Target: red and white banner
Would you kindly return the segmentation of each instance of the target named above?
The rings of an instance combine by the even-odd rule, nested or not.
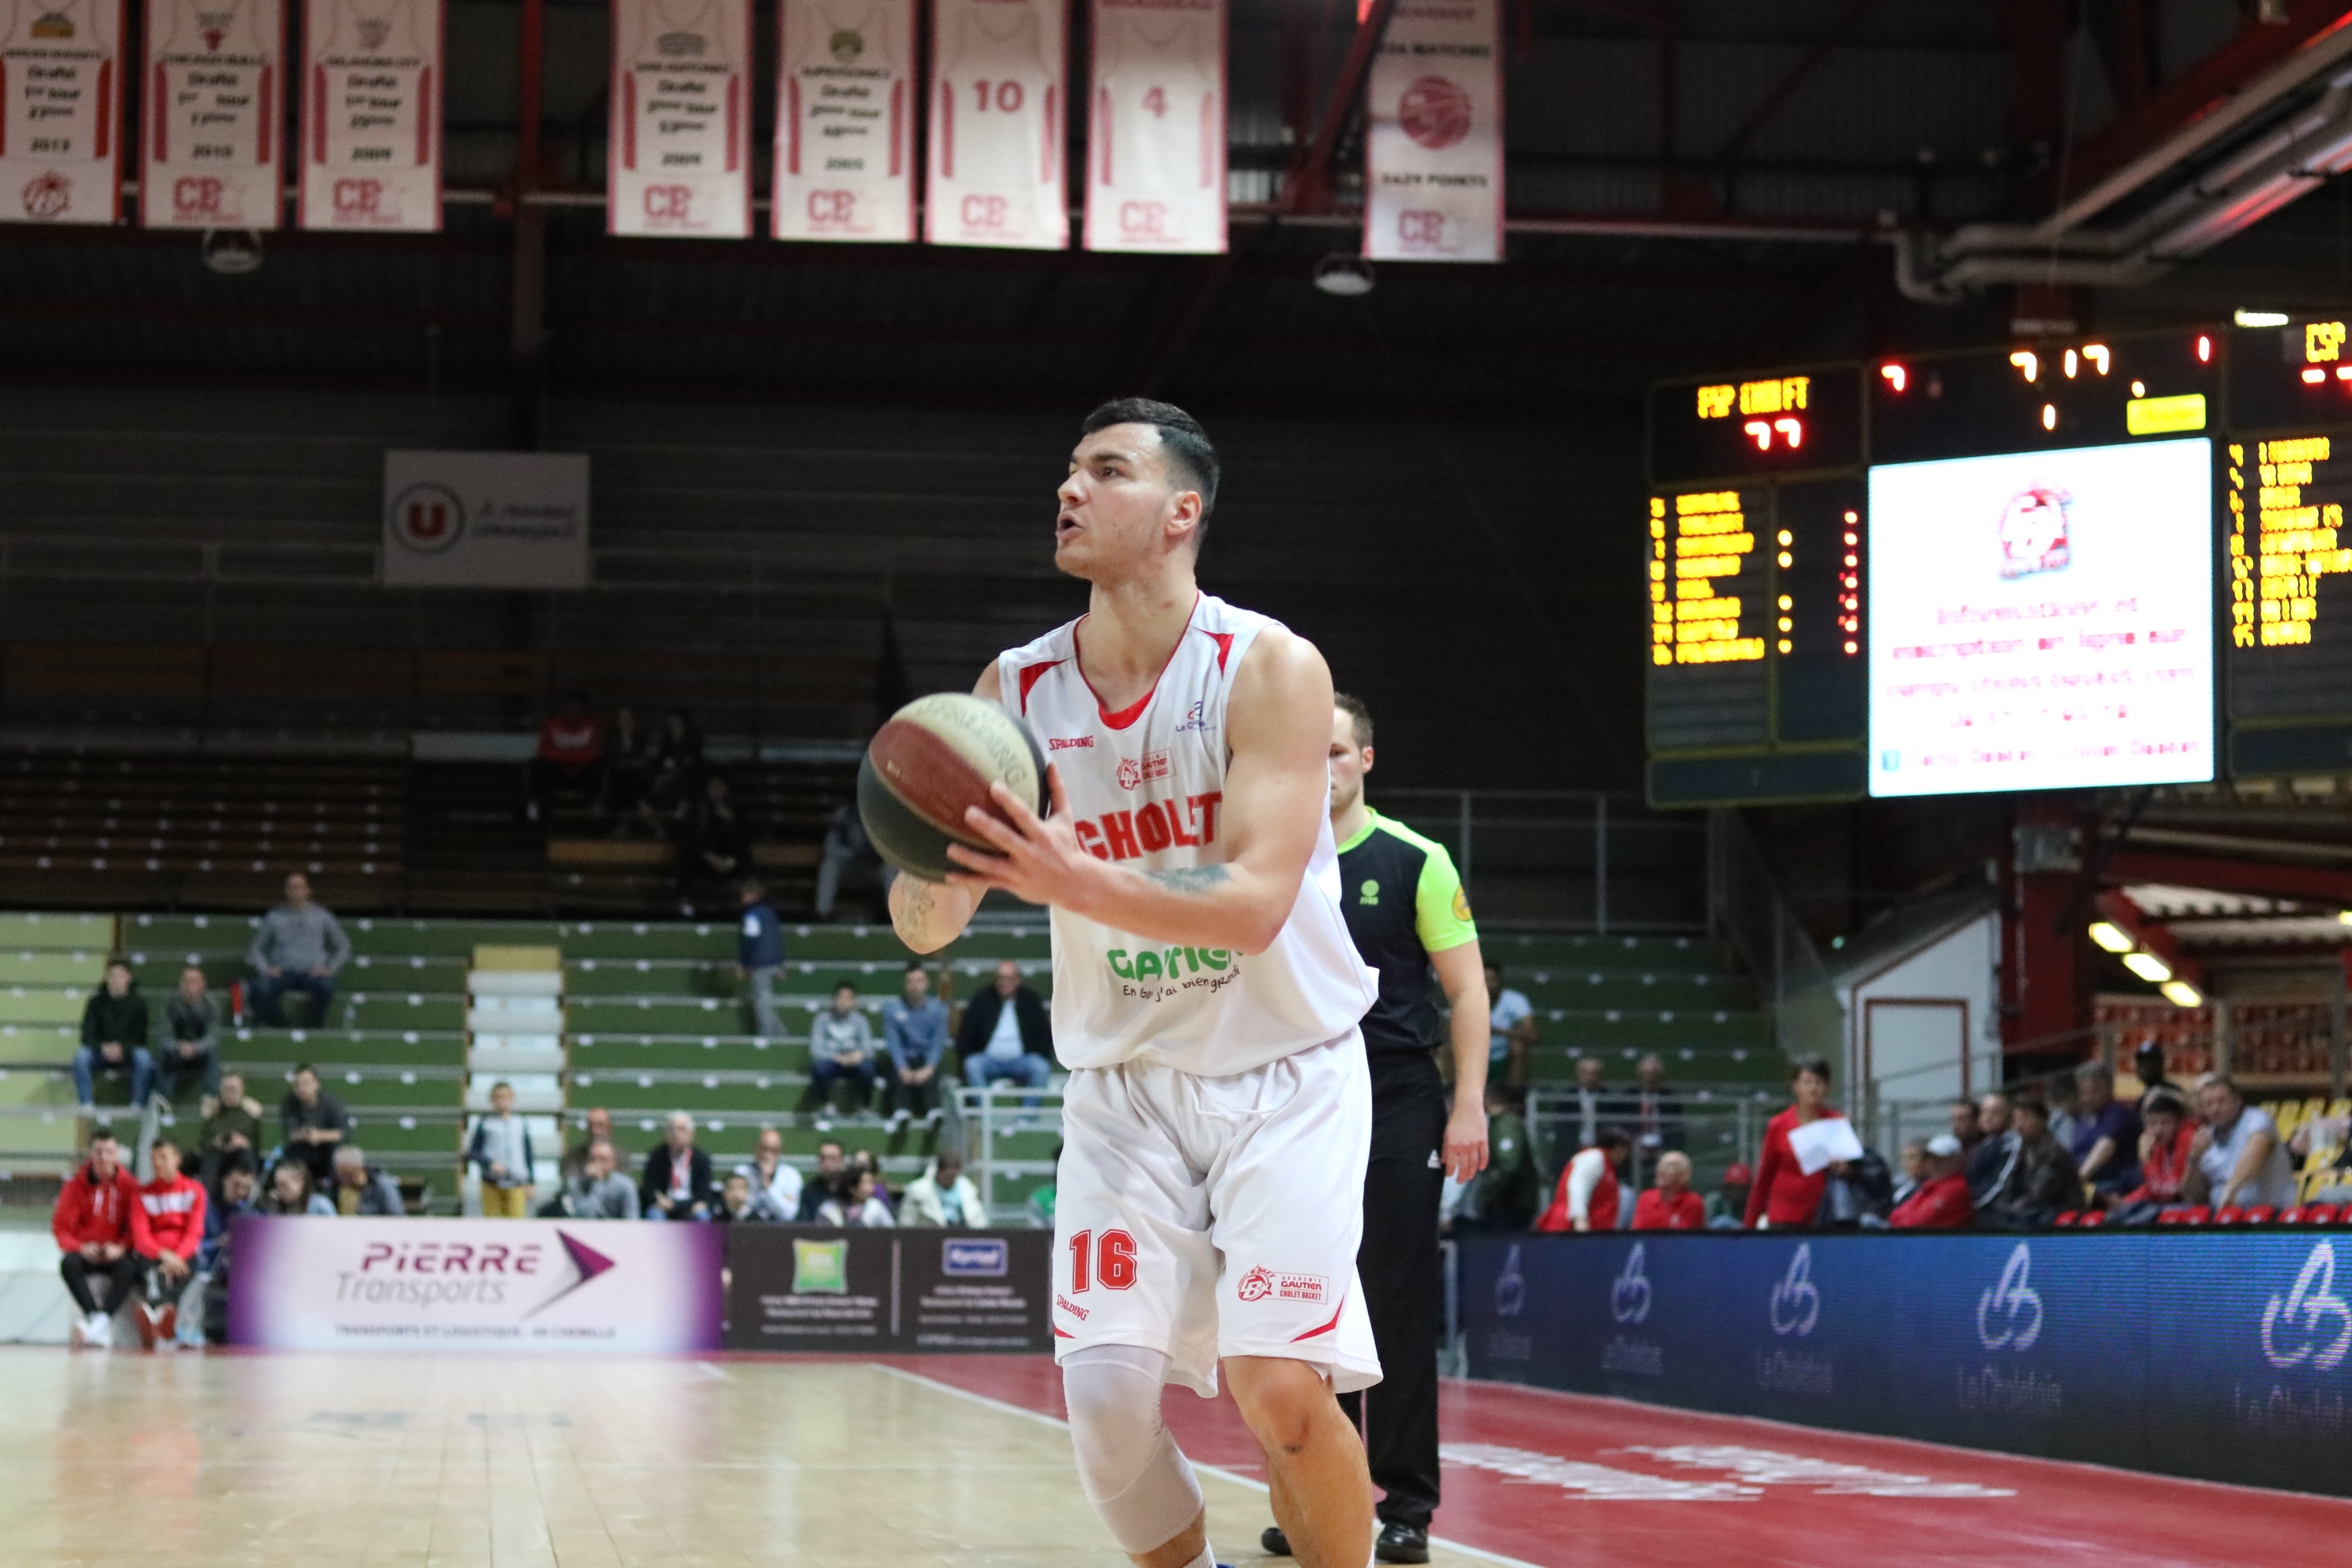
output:
[[[1088,250],[1217,253],[1226,249],[1226,11],[1224,0],[1091,0],[1091,79],[1085,245]]]
[[[1068,242],[1066,143],[1067,0],[934,0],[926,238],[933,244],[1064,249]]]
[[[106,225],[116,222],[119,211],[122,79],[123,0],[0,0],[0,221]]]
[[[752,232],[751,173],[752,63],[750,0],[614,0],[606,224],[614,235],[730,238],[749,238]]]
[[[281,0],[148,0],[145,32],[147,90],[141,178],[141,222],[152,227],[275,229],[281,226],[285,15]]]
[[[916,238],[912,142],[920,88],[916,68],[915,0],[779,0],[779,73],[772,229],[774,238],[906,242]]]
[[[441,226],[441,115],[445,22],[443,0],[304,0],[301,177],[298,188],[299,224],[307,230],[436,231]]]
[[[1368,81],[1364,255],[1378,259],[1491,262],[1501,259],[1504,203],[1503,83],[1501,67],[1501,0],[1399,0]]]

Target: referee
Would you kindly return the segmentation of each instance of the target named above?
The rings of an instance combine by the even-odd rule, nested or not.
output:
[[[1490,1050],[1487,994],[1476,931],[1456,870],[1444,847],[1372,811],[1363,800],[1363,778],[1374,763],[1372,719],[1360,699],[1337,696],[1329,762],[1332,826],[1339,849],[1342,908],[1357,949],[1380,973],[1379,997],[1360,1025],[1370,1060],[1374,1111],[1358,1269],[1381,1363],[1382,1381],[1340,1402],[1364,1432],[1372,1479],[1383,1490],[1375,1557],[1384,1563],[1426,1563],[1430,1524],[1440,1500],[1437,1359],[1442,1299],[1437,1229],[1444,1176],[1465,1182],[1487,1163],[1487,1123],[1483,1101]],[[1433,1053],[1449,1046],[1454,1064],[1451,1110]],[[1263,1536],[1266,1552],[1287,1556],[1287,1540],[1274,1527]],[[1436,1002],[1441,988],[1451,1009],[1450,1027]]]

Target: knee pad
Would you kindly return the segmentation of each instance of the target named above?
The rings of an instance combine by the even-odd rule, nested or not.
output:
[[[1061,1363],[1076,1466],[1087,1496],[1122,1549],[1133,1555],[1148,1552],[1172,1540],[1201,1513],[1203,1499],[1196,1478],[1160,1418],[1160,1401],[1169,1361],[1164,1353],[1137,1347],[1107,1345],[1074,1350]]]

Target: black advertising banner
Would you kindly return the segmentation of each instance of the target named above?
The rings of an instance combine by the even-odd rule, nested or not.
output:
[[[1050,1232],[898,1229],[831,1230],[748,1225],[730,1228],[727,1241],[730,1278],[727,1346],[736,1350],[860,1352],[1044,1352],[1051,1350],[1052,1331],[1046,1310],[1050,1286]]]

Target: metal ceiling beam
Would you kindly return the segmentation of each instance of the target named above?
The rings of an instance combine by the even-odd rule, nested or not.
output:
[[[2126,846],[2110,856],[2103,868],[2105,880],[2112,885],[2158,883],[2346,906],[2352,905],[2352,873],[2304,865],[2293,865],[2136,848]]]
[[[1364,87],[1396,7],[1397,0],[1373,0],[1370,10],[1358,26],[1348,55],[1329,91],[1316,132],[1288,172],[1284,182],[1284,210],[1299,213],[1328,206],[1331,188],[1329,166]]]
[[[1881,0],[1852,0],[1824,34],[1790,68],[1714,154],[1716,163],[1730,164],[1741,148],[1779,112],[1831,53]]]

